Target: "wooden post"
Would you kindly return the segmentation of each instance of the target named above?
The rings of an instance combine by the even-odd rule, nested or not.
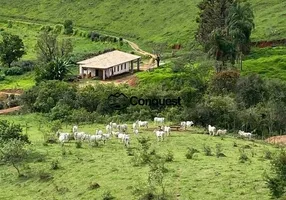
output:
[[[103,80],[105,80],[105,70],[103,70]]]
[[[137,71],[141,70],[140,69],[140,58],[138,58],[137,61]]]
[[[133,73],[133,61],[131,61],[131,73]]]

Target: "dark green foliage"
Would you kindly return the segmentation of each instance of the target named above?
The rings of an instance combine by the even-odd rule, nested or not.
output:
[[[64,23],[64,34],[69,35],[73,33],[73,22],[70,20],[65,20]]]
[[[89,189],[92,190],[100,188],[100,185],[98,183],[94,182],[92,182],[91,184],[90,182]]]
[[[102,195],[102,200],[111,200],[115,199],[114,195],[113,197],[110,191],[105,191]]]
[[[1,73],[0,77],[0,81],[6,80],[5,79],[5,75],[2,75]]]
[[[279,198],[285,195],[286,189],[286,154],[284,150],[280,150],[282,151],[271,161],[271,171],[273,174],[272,176],[268,175],[265,176],[265,179],[268,187],[271,193],[274,198]]]
[[[272,158],[272,152],[267,149],[265,152],[265,154],[264,158],[267,159],[271,160]]]
[[[204,145],[203,148],[203,150],[206,156],[212,156],[212,152],[210,146]]]
[[[31,71],[33,70],[35,66],[35,62],[31,60],[25,60],[23,61],[19,61],[14,63],[13,66],[19,67],[20,68],[25,72]]]
[[[54,170],[55,170],[59,169],[59,161],[57,160],[53,160],[51,163],[51,169]]]
[[[165,156],[165,162],[172,162],[174,159],[174,155],[172,151],[168,150],[168,152]]]
[[[62,58],[55,58],[55,59],[48,63],[47,66],[42,67],[38,67],[36,71],[36,81],[39,82],[43,80],[62,80],[66,77],[68,73],[70,73],[71,62]]]
[[[3,40],[4,41],[0,42],[0,61],[1,61],[3,65],[8,65],[6,66],[10,67],[12,62],[15,61],[19,60],[25,53],[24,45],[22,39],[19,38],[19,36],[8,33],[3,32],[2,34]]]
[[[6,76],[11,75],[9,76],[17,75],[21,75],[25,72],[24,71],[22,68],[18,67],[10,67],[12,68],[8,68],[4,70],[4,73]]]
[[[238,151],[240,152],[239,160],[241,163],[245,163],[245,162],[250,160],[244,150],[244,148],[242,148]]]
[[[192,147],[191,148],[189,147],[188,146],[188,150],[185,156],[186,156],[187,159],[192,159],[194,155],[194,154],[200,152],[198,150]]]
[[[75,144],[76,148],[82,148],[82,142],[80,141],[76,141]]]
[[[226,157],[224,153],[222,151],[222,145],[220,144],[216,144],[216,156],[217,158],[222,157]]]
[[[15,138],[10,137],[11,139],[4,141],[2,140],[0,144],[0,147],[1,159],[7,163],[12,164],[15,169],[17,170],[19,178],[22,174],[20,173],[19,166],[22,162],[27,156],[27,151],[25,147],[26,141]],[[0,133],[3,131],[1,126]]]
[[[17,139],[27,143],[31,143],[30,142],[27,135],[22,134],[22,129],[20,125],[18,124],[11,123],[5,120],[0,120],[0,141],[5,142],[10,140],[11,139]]]

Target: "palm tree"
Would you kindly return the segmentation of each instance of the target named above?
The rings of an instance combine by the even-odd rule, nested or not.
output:
[[[237,61],[240,62],[240,67],[242,71],[242,56],[247,53],[247,50],[250,44],[250,37],[252,29],[255,27],[254,22],[254,16],[253,12],[249,3],[241,4],[235,2],[232,6],[229,12],[229,14],[227,18],[227,27],[228,35],[230,36],[233,41],[236,51],[236,53]]]

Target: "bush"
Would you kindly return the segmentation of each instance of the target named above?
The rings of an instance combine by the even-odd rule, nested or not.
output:
[[[59,24],[57,24],[54,26],[53,33],[57,34],[61,34],[63,29],[63,25]]]
[[[77,141],[75,142],[76,148],[82,148],[82,142],[81,141]]]
[[[41,171],[38,172],[38,175],[41,181],[48,181],[52,179],[53,179],[53,178],[52,174],[49,173],[41,170]]]
[[[221,144],[216,144],[216,156],[217,158],[222,157],[226,157],[225,154],[222,153],[222,148]]]
[[[192,159],[194,155],[194,154],[200,152],[198,150],[192,147],[191,148],[189,147],[188,146],[188,150],[185,156],[186,156],[187,159]]]
[[[206,156],[212,156],[211,148],[209,146],[205,145],[204,144],[203,149],[204,151]]]
[[[266,159],[270,159],[268,160],[272,159],[272,154],[270,150],[269,152],[268,148],[265,152],[265,156],[263,157]]]
[[[249,160],[248,156],[245,154],[247,153],[245,153],[243,148],[241,148],[240,151],[239,161],[242,163],[244,163]]]
[[[12,68],[5,69],[4,72],[5,75],[11,75],[9,76],[17,75],[21,75],[25,72],[24,71],[22,68],[18,67],[10,67]]]
[[[109,191],[105,191],[102,196],[102,200],[112,200],[116,198],[110,194],[112,193]]]
[[[94,182],[90,183],[89,188],[91,190],[93,190],[101,187],[99,186],[101,185],[97,184],[99,183]]]
[[[10,20],[8,20],[7,28],[12,28],[13,26],[12,21]]]
[[[0,140],[3,141],[7,141],[11,139],[16,139],[21,140],[27,143],[31,143],[30,142],[27,135],[23,135],[22,133],[22,129],[20,125],[18,124],[14,124],[9,122],[5,120],[0,120]]]
[[[5,79],[5,75],[0,75],[0,81],[6,80]]]
[[[26,61],[19,61],[14,63],[13,66],[19,67],[23,69],[24,72],[26,72],[34,70],[35,64],[34,62],[29,60],[24,60]]]
[[[55,161],[52,161],[51,165],[51,169],[54,170],[60,169],[59,168],[59,161],[57,160],[53,160]]]
[[[168,162],[172,162],[174,159],[174,155],[172,151],[168,150],[168,152],[165,156],[165,161]]]

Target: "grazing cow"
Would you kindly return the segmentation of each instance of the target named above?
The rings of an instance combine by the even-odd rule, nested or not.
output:
[[[73,129],[73,133],[78,132],[78,126],[76,125],[74,125],[72,131]]]
[[[171,128],[169,126],[165,126],[164,129],[165,134],[169,136],[170,136]]]
[[[109,124],[113,130],[114,129],[117,128],[117,124],[116,123],[110,122],[110,124]]]
[[[193,121],[186,121],[186,127],[188,128],[192,126],[193,125],[194,125]]]
[[[89,141],[91,136],[92,135],[86,134],[84,134],[81,139],[83,141]]]
[[[164,139],[164,131],[162,131],[158,130],[160,131],[157,130],[152,131],[156,134],[157,140],[157,141],[161,141],[159,140],[163,141]]]
[[[154,119],[154,123],[157,124],[158,123],[163,124],[164,123],[164,119],[166,118],[155,117]]]
[[[220,130],[222,129],[218,129],[216,133],[216,135],[225,135],[227,131],[226,129]]]
[[[126,147],[130,145],[130,140],[129,135],[125,134],[123,138],[123,142]]]
[[[96,135],[102,135],[103,134],[102,130],[96,130]]]
[[[182,122],[181,123],[181,128],[187,129],[186,128],[186,122],[184,121]]]
[[[107,133],[111,133],[112,131],[112,126],[111,125],[107,125],[106,127],[106,131]]]
[[[255,131],[250,132],[246,132],[239,130],[238,133],[240,136],[247,137],[251,138],[252,136],[252,132],[253,132]]]
[[[85,134],[85,132],[75,132],[74,135],[74,139],[77,140],[82,140],[82,139]]]
[[[144,127],[148,128],[148,121],[138,121],[139,128],[140,127]]]
[[[137,135],[139,134],[138,128],[137,130],[136,128],[133,132]]]
[[[56,134],[59,139],[59,141],[62,145],[66,142],[68,142],[71,134],[70,133],[66,133],[58,132]]]
[[[122,132],[126,132],[127,130],[127,124],[123,124],[121,125],[117,125],[117,129]]]
[[[106,134],[103,134],[101,135],[107,139],[110,139],[111,135],[110,133]]]
[[[89,139],[90,143],[91,142],[103,141],[103,143],[105,143],[105,139],[106,140],[104,136],[102,135],[91,135]]]
[[[208,125],[208,130],[209,134],[214,136],[216,133],[216,128],[214,126]]]
[[[139,121],[136,121],[136,122],[132,124],[132,126],[133,130],[137,129],[137,125],[138,127],[137,122]]]

